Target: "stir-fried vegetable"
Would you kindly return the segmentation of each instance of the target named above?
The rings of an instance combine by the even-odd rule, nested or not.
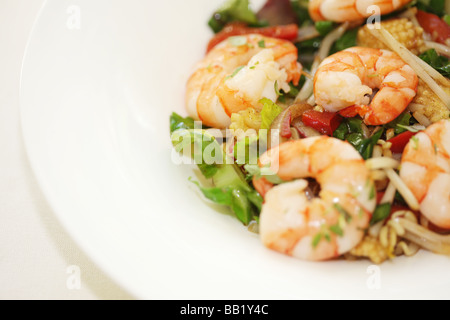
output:
[[[218,204],[229,206],[233,211],[241,222],[247,225],[256,217],[258,216],[262,205],[262,198],[254,189],[250,187],[240,169],[234,164],[227,164],[222,146],[216,140],[213,136],[209,135],[207,131],[194,128],[194,120],[191,118],[184,118],[174,112],[170,119],[171,137],[175,150],[183,154],[187,151],[195,162],[202,173],[207,178],[212,178],[215,187],[211,188],[205,188],[196,183],[206,198]]]
[[[450,61],[447,57],[441,56],[437,54],[436,50],[432,49],[431,49],[420,55],[420,58],[426,62],[445,77],[450,78]]]
[[[258,20],[255,13],[250,9],[250,5],[248,0],[227,0],[213,15],[208,24],[215,33],[220,32],[228,23],[236,21],[243,22],[247,24],[254,25],[258,23]]]
[[[336,113],[326,112],[322,112],[311,110],[304,113],[302,119],[303,123],[308,126],[316,130],[325,135],[332,136],[334,132],[340,125],[342,121],[342,117]]]
[[[350,118],[344,120],[340,126],[334,132],[333,136],[341,140],[345,140],[352,144],[355,148],[361,155],[364,159],[368,159],[372,157],[374,147],[385,131],[382,128],[373,134],[371,137],[367,138],[365,136],[362,127],[363,124],[361,118]]]
[[[315,20],[333,19],[343,24],[330,21],[312,21],[308,9],[309,0],[268,0],[259,12],[252,11],[249,0],[228,0],[215,13],[208,23],[216,34],[208,44],[208,51],[229,37],[256,33],[265,36],[286,40],[281,42],[292,47],[289,57],[294,57],[292,63],[298,67],[295,84],[301,74],[301,82],[295,87],[290,83],[290,92],[285,85],[280,91],[279,80],[264,89],[277,92],[275,101],[264,98],[255,105],[259,98],[245,106],[246,110],[232,112],[243,108],[225,108],[226,100],[217,95],[232,123],[226,137],[216,139],[206,127],[195,127],[195,120],[174,114],[169,121],[174,149],[192,158],[202,174],[212,182],[213,187],[205,187],[194,181],[206,199],[230,208],[245,226],[254,221],[258,222],[264,199],[268,209],[275,194],[284,201],[289,202],[289,196],[282,193],[291,190],[297,192],[294,186],[279,177],[289,180],[288,176],[271,171],[276,160],[270,156],[280,151],[280,159],[287,158],[281,151],[295,145],[299,147],[304,143],[328,140],[337,143],[351,155],[352,145],[366,161],[358,160],[367,172],[364,181],[368,199],[372,201],[369,209],[360,209],[359,216],[369,215],[363,230],[369,229],[365,238],[350,254],[369,258],[378,263],[399,254],[414,255],[421,247],[428,247],[415,236],[422,233],[435,240],[440,238],[419,226],[418,215],[426,216],[421,207],[422,203],[404,172],[404,159],[413,150],[422,151],[421,139],[434,122],[447,118],[450,107],[450,18],[445,0],[415,0],[397,11],[383,16],[380,28],[371,28],[370,24],[326,14],[324,7],[311,12]],[[327,103],[333,104],[336,95],[352,94],[351,89],[337,87],[338,94],[319,89],[321,72],[320,64],[330,55],[354,46],[387,49],[398,54],[398,59],[380,50],[370,50],[393,61],[376,62],[376,71],[384,63],[390,67],[396,59],[412,68],[403,74],[413,77],[404,105],[397,99],[390,100],[388,91],[377,92],[381,87],[361,76],[360,80],[374,91],[366,92],[365,98],[338,112],[328,112],[323,110],[340,110],[328,107]],[[340,214],[339,223],[332,225],[323,224],[311,242],[313,249],[347,235],[348,213],[344,203],[335,203],[333,210]],[[402,107],[385,120],[379,122],[363,120],[356,110],[380,104],[382,93],[386,95],[381,106],[389,112],[395,101]],[[307,175],[308,179],[299,181],[307,201],[322,196],[324,186],[316,176]],[[251,45],[235,44],[245,50],[266,48],[267,39]],[[345,143],[327,138],[314,140],[283,142],[325,135],[349,142]],[[303,73],[295,60],[296,51],[292,43],[299,49],[298,61],[303,65]],[[233,66],[235,70],[228,78],[235,76],[244,66]],[[442,147],[439,142],[433,146],[436,156]],[[366,77],[387,77],[381,71]],[[279,148],[260,157],[264,152],[281,143]],[[360,197],[359,190],[351,190],[351,197]],[[392,74],[388,76],[396,85],[399,77]],[[318,156],[327,159],[326,152]],[[229,126],[224,122],[219,128]],[[289,68],[283,67],[289,76]],[[269,156],[270,164],[264,163]],[[353,52],[366,49],[355,48]],[[416,91],[417,74],[419,85]],[[426,220],[419,223],[427,226]]]
[[[283,109],[276,104],[274,103],[270,100],[266,98],[265,98],[260,101],[264,104],[264,106],[261,112],[262,120],[261,130],[262,129],[266,129],[266,130],[271,128],[272,123],[283,110]]]
[[[434,14],[440,17],[442,17],[446,14],[445,7],[445,1],[447,0],[416,0],[410,5],[414,6],[423,11]]]

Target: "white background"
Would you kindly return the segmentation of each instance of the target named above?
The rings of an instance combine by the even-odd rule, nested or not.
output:
[[[61,226],[40,191],[29,165],[22,140],[19,113],[19,92],[21,64],[27,41],[35,19],[44,0],[0,0],[0,145],[1,149],[0,166],[0,299],[134,299],[98,269],[70,238]],[[81,269],[81,290],[69,290],[66,285],[69,275],[66,270],[74,264]]]

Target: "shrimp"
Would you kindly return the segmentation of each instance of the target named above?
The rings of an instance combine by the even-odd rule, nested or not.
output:
[[[260,218],[260,234],[262,242],[269,248],[300,259],[318,261],[335,258],[353,249],[362,239],[367,228],[376,205],[374,184],[360,154],[347,142],[324,136],[288,141],[266,152],[260,159],[259,167],[270,167],[285,183],[274,186],[263,177],[255,177],[253,182],[255,187],[265,198]],[[321,189],[319,196],[315,198],[308,189],[306,178],[315,178],[320,185]]]
[[[402,179],[410,189],[420,204],[420,212],[430,221],[437,226],[444,229],[450,229],[450,120],[442,120],[427,128],[425,131],[419,133],[409,141],[402,156],[400,175]]]
[[[358,114],[364,118],[364,122],[368,125],[382,125],[390,122],[399,116],[407,107],[417,94],[418,78],[412,68],[408,65],[395,53],[385,50],[357,47],[353,47],[337,53],[325,59],[321,64],[314,78],[314,92],[316,103],[331,112],[339,112],[346,117],[352,117]],[[377,93],[370,99],[376,89],[380,89]]]
[[[188,81],[186,93],[186,104],[189,115],[195,119],[201,120],[207,126],[223,129],[229,126],[231,122],[231,115],[251,107],[257,110],[261,110],[262,106],[260,102],[261,98],[267,98],[275,102],[279,96],[279,90],[286,92],[290,91],[289,81],[297,85],[300,79],[302,68],[297,61],[298,49],[289,41],[253,34],[240,36],[232,37],[222,42],[212,49],[207,55],[196,67],[195,71]]]
[[[376,14],[382,15],[390,13],[398,9],[412,1],[413,0],[310,0],[309,5],[309,10],[311,18],[315,21],[321,21],[325,20],[338,22],[355,21],[362,20]],[[373,6],[377,6],[376,10]]]

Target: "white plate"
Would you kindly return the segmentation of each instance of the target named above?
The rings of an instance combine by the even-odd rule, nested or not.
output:
[[[295,260],[268,250],[231,215],[217,212],[216,207],[206,204],[188,178],[194,175],[191,167],[176,165],[172,162],[168,120],[172,111],[184,113],[183,95],[185,82],[194,63],[202,57],[210,32],[206,26],[207,18],[223,0],[126,1],[122,0],[49,0],[43,9],[32,34],[24,62],[21,91],[21,113],[25,143],[33,168],[44,193],[60,220],[77,242],[101,268],[138,298],[177,299],[290,299],[317,298],[450,298],[448,270],[450,266],[449,258],[423,252],[411,259],[401,258],[384,264],[371,275],[370,262],[344,262],[312,263]],[[374,285],[378,278],[380,287],[377,291]]]

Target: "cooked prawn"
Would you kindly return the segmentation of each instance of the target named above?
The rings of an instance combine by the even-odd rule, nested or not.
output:
[[[262,107],[259,101],[264,97],[276,102],[279,96],[279,90],[286,92],[290,91],[289,81],[298,84],[302,69],[297,61],[298,49],[289,41],[252,34],[229,38],[218,45],[208,53],[206,57],[198,64],[195,71],[187,83],[186,100],[187,108],[191,117],[201,120],[205,125],[222,129],[228,127],[231,122],[230,115],[251,107],[259,111]]]
[[[274,186],[264,178],[254,178],[254,186],[265,198],[260,219],[260,235],[263,243],[269,248],[301,259],[318,261],[331,259],[340,256],[355,247],[362,239],[376,205],[374,184],[364,161],[359,154],[349,143],[333,138],[322,136],[300,140],[288,141],[266,152],[260,159],[260,167],[270,166],[272,171],[276,171],[280,179],[289,182]],[[308,191],[308,183],[305,178],[315,178],[321,187],[320,196],[315,198]]]
[[[309,5],[309,9],[310,15],[314,21],[321,21],[325,20],[338,22],[355,21],[362,20],[369,17],[374,14],[378,14],[382,15],[390,13],[398,9],[412,1],[413,0],[310,0]],[[372,7],[370,7],[376,5],[380,11],[374,11]]]
[[[385,50],[357,47],[353,47],[337,53],[325,59],[321,64],[314,78],[314,92],[316,103],[331,112],[341,112],[342,115],[351,117],[359,114],[364,118],[364,122],[369,125],[382,125],[390,122],[399,116],[416,96],[418,84],[418,78],[412,68],[408,65],[395,53]],[[375,89],[379,90],[370,101]]]
[[[432,125],[412,138],[406,147],[402,157],[400,176],[412,192],[420,204],[420,212],[430,221],[437,226],[444,229],[450,229],[450,120],[442,120]]]

